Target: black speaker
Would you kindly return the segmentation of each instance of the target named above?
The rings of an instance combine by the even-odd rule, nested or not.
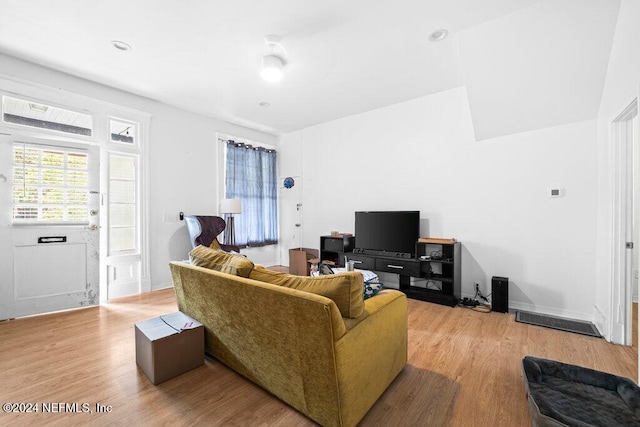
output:
[[[505,277],[493,276],[492,279],[492,292],[491,296],[492,304],[492,311],[507,313],[508,311],[508,285],[509,279]]]

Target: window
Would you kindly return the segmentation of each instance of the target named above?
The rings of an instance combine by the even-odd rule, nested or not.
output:
[[[84,224],[88,223],[88,154],[82,151],[23,144],[14,144],[13,149],[13,222],[18,223],[71,223]]]
[[[137,127],[135,123],[125,122],[111,119],[109,123],[110,133],[110,141],[133,145],[137,142],[136,139]]]
[[[109,255],[134,252],[137,250],[136,177],[136,157],[112,153],[109,157]]]
[[[259,147],[228,141],[226,149],[226,164],[225,191],[227,199],[240,199],[242,213],[235,216],[235,238],[236,244],[242,247],[253,247],[278,243],[277,198],[276,157],[276,151]]]
[[[75,135],[88,136],[92,136],[93,132],[93,118],[90,114],[86,114],[52,106],[6,96],[3,96],[2,109],[4,122],[25,126],[56,131]]]

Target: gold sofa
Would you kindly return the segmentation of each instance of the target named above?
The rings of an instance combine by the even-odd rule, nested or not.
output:
[[[331,426],[355,426],[363,417],[403,368],[407,360],[407,304],[405,294],[395,290],[383,290],[374,297],[362,300],[362,277],[358,272],[326,278],[304,278],[274,272],[258,267],[230,269],[223,262],[209,268],[174,262],[170,266],[180,310],[205,325],[205,351],[231,368],[322,425]],[[231,271],[234,275],[215,270]],[[202,264],[192,257],[192,263]]]

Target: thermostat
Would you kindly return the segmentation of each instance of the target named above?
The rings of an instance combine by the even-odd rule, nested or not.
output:
[[[548,189],[548,193],[549,197],[555,198],[564,197],[564,192],[565,194],[564,188],[560,187],[552,187]]]

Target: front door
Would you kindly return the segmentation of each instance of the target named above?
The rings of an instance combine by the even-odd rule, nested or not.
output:
[[[1,136],[0,141],[0,320],[54,311],[99,304],[99,175],[99,146],[43,139],[23,139],[13,136]]]

